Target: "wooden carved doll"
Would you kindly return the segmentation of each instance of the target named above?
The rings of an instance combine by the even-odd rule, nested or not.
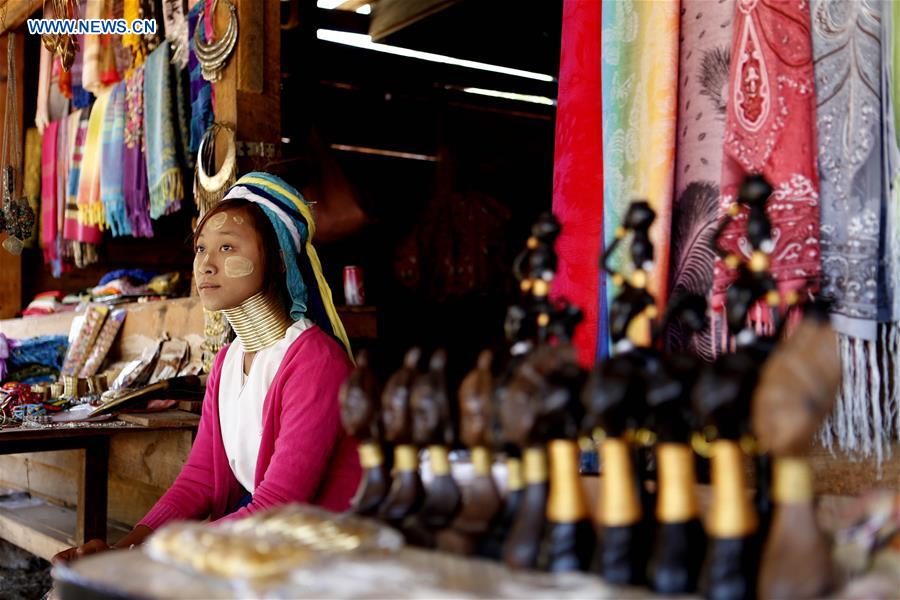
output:
[[[464,379],[459,389],[460,431],[461,442],[470,450],[475,475],[463,490],[462,508],[452,525],[452,536],[442,536],[439,542],[440,547],[466,554],[474,553],[478,541],[488,533],[495,518],[502,507],[502,501],[492,475],[491,430],[493,423],[493,379],[491,371],[492,353],[486,349],[479,354],[476,367]]]
[[[364,470],[358,491],[353,501],[353,511],[362,515],[374,515],[387,495],[391,480],[383,457],[380,415],[380,386],[368,363],[368,352],[364,350],[357,355],[356,367],[342,387],[340,393],[341,418],[345,432],[357,440],[360,462]]]
[[[763,553],[758,586],[759,598],[818,598],[826,594],[833,583],[829,547],[816,522],[813,503],[814,495],[812,470],[807,457],[812,441],[832,407],[840,384],[841,370],[837,336],[831,328],[827,310],[820,306],[807,308],[805,317],[792,335],[775,350],[764,367],[753,399],[752,418],[753,428],[762,447],[774,456],[772,493],[775,504],[774,515]]]
[[[566,342],[553,346],[545,345],[536,350],[535,357],[545,375],[546,388],[542,396],[543,425],[546,429],[545,437],[549,439],[548,450],[550,477],[550,487],[547,505],[547,529],[544,542],[544,560],[546,569],[556,572],[577,570],[586,571],[590,568],[595,549],[597,536],[581,482],[580,469],[580,449],[577,442],[579,427],[584,415],[584,408],[579,399],[586,376],[577,363],[575,348]]]
[[[420,353],[419,348],[412,348],[405,354],[403,367],[391,376],[386,385],[382,397],[382,418],[385,440],[394,444],[394,469],[392,485],[387,497],[379,509],[378,517],[392,525],[399,527],[406,518],[419,510],[424,500],[424,490],[418,471],[418,449],[413,445],[412,432],[412,418],[410,404],[411,387],[416,376]]]
[[[691,407],[691,393],[700,371],[701,361],[696,356],[686,353],[675,353],[662,358],[662,368],[648,374],[646,381],[646,398],[649,416],[648,425],[656,437],[657,493],[655,513],[657,522],[656,536],[648,572],[648,580],[654,590],[667,594],[682,594],[692,592],[696,587],[705,552],[706,540],[699,518],[699,510],[695,492],[694,454],[690,444],[692,430]],[[700,296],[683,296],[672,299],[666,320],[678,319],[686,330],[700,332],[705,325],[706,301]],[[656,333],[666,330],[663,325]]]
[[[428,488],[423,506],[415,519],[428,530],[435,531],[447,527],[456,515],[461,505],[461,493],[452,476],[448,453],[454,441],[453,429],[449,409],[449,401],[445,379],[446,353],[439,348],[430,359],[428,371],[417,376],[411,393],[411,403],[413,426],[413,442],[420,448],[428,448],[432,479],[431,484]]]

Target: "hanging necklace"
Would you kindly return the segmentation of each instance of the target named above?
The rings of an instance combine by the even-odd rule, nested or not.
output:
[[[17,198],[17,191],[20,181],[22,166],[19,125],[18,121],[17,92],[15,33],[10,30],[8,37],[7,86],[0,165],[2,165],[2,212],[0,212],[0,231],[5,231],[8,235],[1,245],[13,255],[21,254],[24,240],[30,238],[35,221],[35,214],[24,198]]]
[[[236,6],[229,0],[222,0],[227,3],[230,14],[230,18],[228,26],[221,38],[210,43],[205,42],[200,33],[203,28],[202,19],[194,30],[194,45],[195,53],[200,64],[203,78],[209,81],[220,81],[222,71],[227,63],[236,44],[238,33],[238,24]],[[218,0],[214,0],[208,14],[210,19],[214,18]]]
[[[214,122],[202,136],[198,150],[195,172],[194,194],[200,216],[204,214],[221,200],[227,190],[236,180],[236,146],[234,136],[234,130],[231,126]],[[221,168],[211,176],[207,173],[206,168],[214,168],[215,162],[215,145],[218,131],[224,131],[226,144],[225,155]]]

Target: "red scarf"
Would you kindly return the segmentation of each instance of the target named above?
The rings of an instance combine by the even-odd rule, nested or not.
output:
[[[770,270],[782,292],[815,288],[820,270],[818,181],[815,110],[816,102],[809,5],[801,0],[738,0],[735,9],[721,189],[721,215],[734,202],[738,187],[746,173],[762,173],[775,189],[766,211],[773,225],[772,238],[775,243]],[[720,240],[724,248],[747,259],[752,251],[745,235],[747,212],[742,210]],[[725,292],[736,274],[717,259],[714,272],[713,309],[722,310]]]
[[[566,0],[563,10],[562,47],[560,58],[558,105],[556,115],[556,153],[553,171],[553,210],[562,225],[562,231],[556,245],[560,267],[553,283],[553,296],[564,296],[584,312],[584,319],[576,331],[574,341],[580,363],[588,369],[594,365],[597,355],[597,329],[600,304],[600,245],[603,238],[603,135],[600,105],[602,83],[600,77],[600,44],[601,18],[600,3]]]

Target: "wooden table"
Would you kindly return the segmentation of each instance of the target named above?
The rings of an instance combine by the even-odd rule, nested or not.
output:
[[[129,422],[113,421],[90,424],[81,424],[76,427],[57,425],[50,427],[23,427],[0,429],[0,455],[33,452],[48,452],[66,450],[84,450],[78,477],[76,520],[74,540],[77,545],[94,538],[107,539],[108,470],[110,451],[110,439],[113,435],[125,432],[150,432],[175,429],[195,429],[200,417],[181,411],[165,411],[170,414],[179,414],[180,418],[157,419],[150,425],[138,425]],[[154,413],[161,416],[166,413]]]

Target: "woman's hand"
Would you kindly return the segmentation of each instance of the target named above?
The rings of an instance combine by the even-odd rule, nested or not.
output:
[[[107,551],[110,549],[106,542],[100,539],[93,539],[82,545],[58,552],[50,561],[55,564],[67,562],[92,554]]]

